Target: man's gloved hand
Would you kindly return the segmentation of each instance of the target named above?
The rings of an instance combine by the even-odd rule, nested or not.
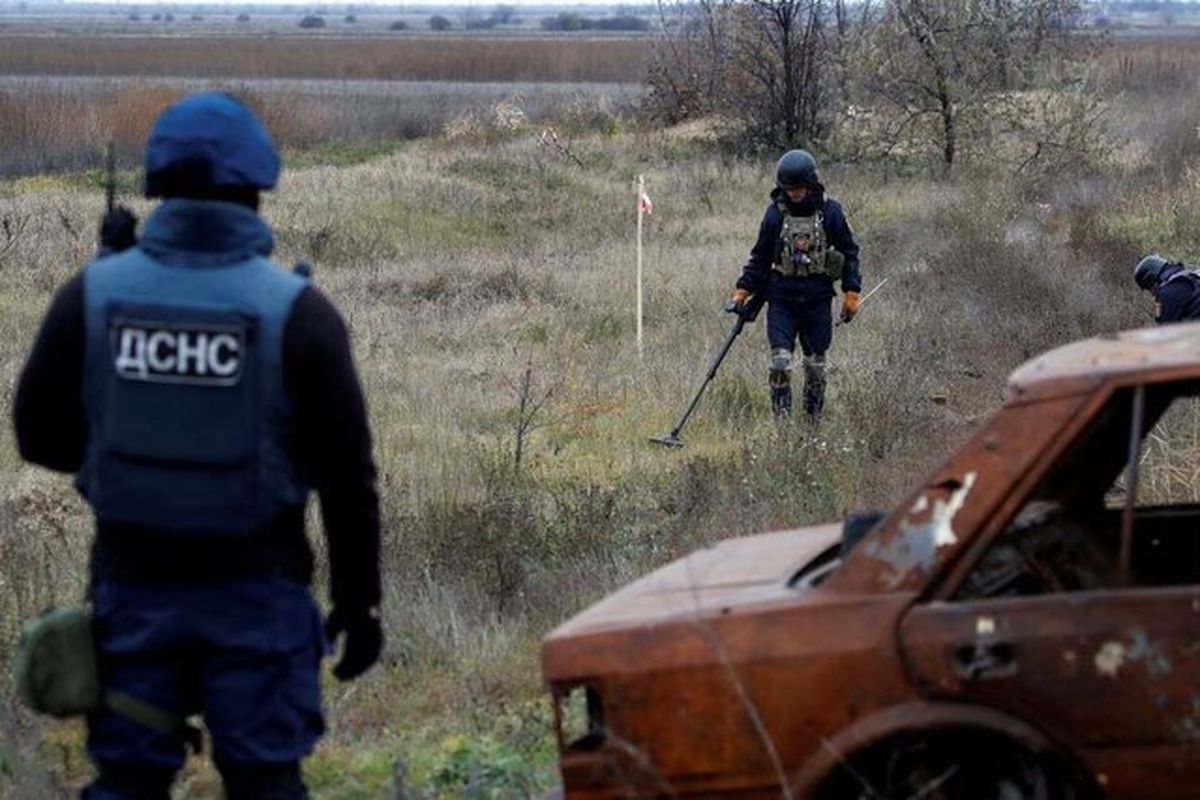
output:
[[[726,306],[726,311],[732,313],[741,313],[744,308],[746,303],[750,297],[750,292],[741,288],[737,288],[732,294],[730,299]]]
[[[349,612],[335,606],[325,622],[325,634],[332,645],[340,633],[346,634],[342,656],[333,669],[334,674],[340,681],[349,681],[363,674],[378,660],[383,645],[383,635],[378,609],[357,609]]]
[[[841,319],[843,323],[850,323],[858,311],[861,301],[859,292],[851,291],[846,291],[843,296],[843,306],[841,314]]]
[[[101,249],[111,253],[118,253],[137,245],[137,235],[136,231],[138,220],[129,208],[118,204],[105,214],[101,222],[99,236]]]

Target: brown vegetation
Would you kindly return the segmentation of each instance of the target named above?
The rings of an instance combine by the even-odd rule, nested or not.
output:
[[[201,89],[224,89],[237,95],[262,114],[278,143],[285,148],[338,147],[348,151],[430,135],[474,112],[486,114],[501,101],[518,102],[526,119],[541,120],[573,107],[608,108],[607,115],[630,108],[640,94],[635,86],[599,84],[497,84],[385,82],[281,81],[222,82],[84,78],[0,79],[0,175],[28,174],[42,171],[98,167],[104,144],[114,142],[125,163],[135,162],[153,122],[164,107],[184,93]]]
[[[265,38],[229,37],[65,37],[11,36],[0,38],[0,75],[47,75],[239,78],[308,78],[455,81],[617,82],[640,81],[643,76],[650,41],[636,38],[462,37],[347,38],[294,36]]]
[[[1162,94],[1194,87],[1196,75],[1200,73],[1200,49],[1194,37],[1140,37],[1118,39],[1098,58],[1098,68],[1105,83],[1111,91]]]

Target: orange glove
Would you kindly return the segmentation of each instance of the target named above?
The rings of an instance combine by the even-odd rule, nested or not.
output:
[[[861,302],[859,292],[851,291],[846,291],[843,296],[843,306],[841,314],[841,320],[845,323],[849,323],[857,313]]]

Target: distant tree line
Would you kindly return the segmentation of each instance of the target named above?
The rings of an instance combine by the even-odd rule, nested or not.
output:
[[[629,31],[636,32],[649,30],[650,22],[647,18],[630,15],[621,15],[608,17],[592,18],[575,11],[563,11],[555,16],[543,18],[540,23],[543,30],[552,31]]]

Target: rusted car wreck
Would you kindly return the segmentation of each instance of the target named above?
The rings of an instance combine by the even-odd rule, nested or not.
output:
[[[556,629],[542,643],[543,674],[555,698],[564,792],[568,799],[641,797],[952,798],[959,800],[1200,797],[1200,506],[1193,501],[1166,505],[1138,502],[1139,468],[1157,422],[1200,396],[1200,324],[1137,331],[1074,343],[1033,360],[1011,375],[1006,402],[988,423],[907,499],[855,542],[839,524],[729,540],[677,561],[625,587]],[[1195,458],[1183,483],[1197,484]]]

